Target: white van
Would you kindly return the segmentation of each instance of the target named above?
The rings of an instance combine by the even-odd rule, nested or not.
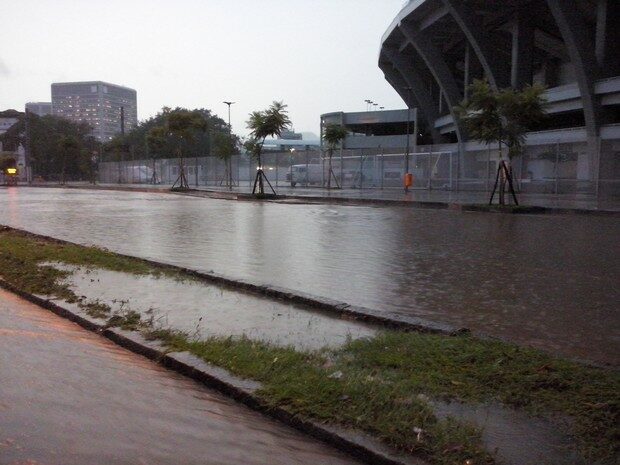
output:
[[[323,182],[322,169],[321,164],[300,164],[298,165],[292,165],[286,175],[286,181],[291,183],[291,187],[295,187],[297,183],[306,185],[311,184],[315,184],[319,185]]]

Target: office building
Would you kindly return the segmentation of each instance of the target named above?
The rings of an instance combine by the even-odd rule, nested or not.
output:
[[[52,99],[52,115],[65,118],[77,122],[85,122],[93,128],[93,136],[100,141],[105,142],[110,140],[122,131],[122,119],[124,119],[124,131],[128,132],[137,126],[137,98],[135,90],[125,87],[100,81],[53,83],[51,87]]]

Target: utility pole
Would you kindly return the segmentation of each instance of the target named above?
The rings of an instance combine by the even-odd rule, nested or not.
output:
[[[232,190],[232,155],[231,153],[226,162],[227,164],[227,178],[229,190]],[[227,101],[222,102],[228,106],[228,124],[229,136],[231,147],[233,141],[232,137],[231,116],[231,105],[237,102]]]

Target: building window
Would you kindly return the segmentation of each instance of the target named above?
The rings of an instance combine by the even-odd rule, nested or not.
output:
[[[91,93],[96,93],[97,91],[97,85],[91,85]]]

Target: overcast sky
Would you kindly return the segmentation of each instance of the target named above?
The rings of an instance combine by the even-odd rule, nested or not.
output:
[[[11,108],[22,110],[26,101],[49,101],[51,82],[101,80],[137,89],[139,118],[144,119],[155,114],[162,106],[205,107],[226,119],[224,100],[236,101],[232,108],[233,132],[246,134],[245,122],[250,111],[264,109],[274,100],[282,100],[288,105],[295,130],[318,132],[320,114],[332,111],[365,111],[364,99],[370,99],[389,109],[405,106],[385,80],[377,65],[380,38],[405,2],[401,0],[16,0],[0,0],[0,11],[3,17],[0,56],[0,110]]]

